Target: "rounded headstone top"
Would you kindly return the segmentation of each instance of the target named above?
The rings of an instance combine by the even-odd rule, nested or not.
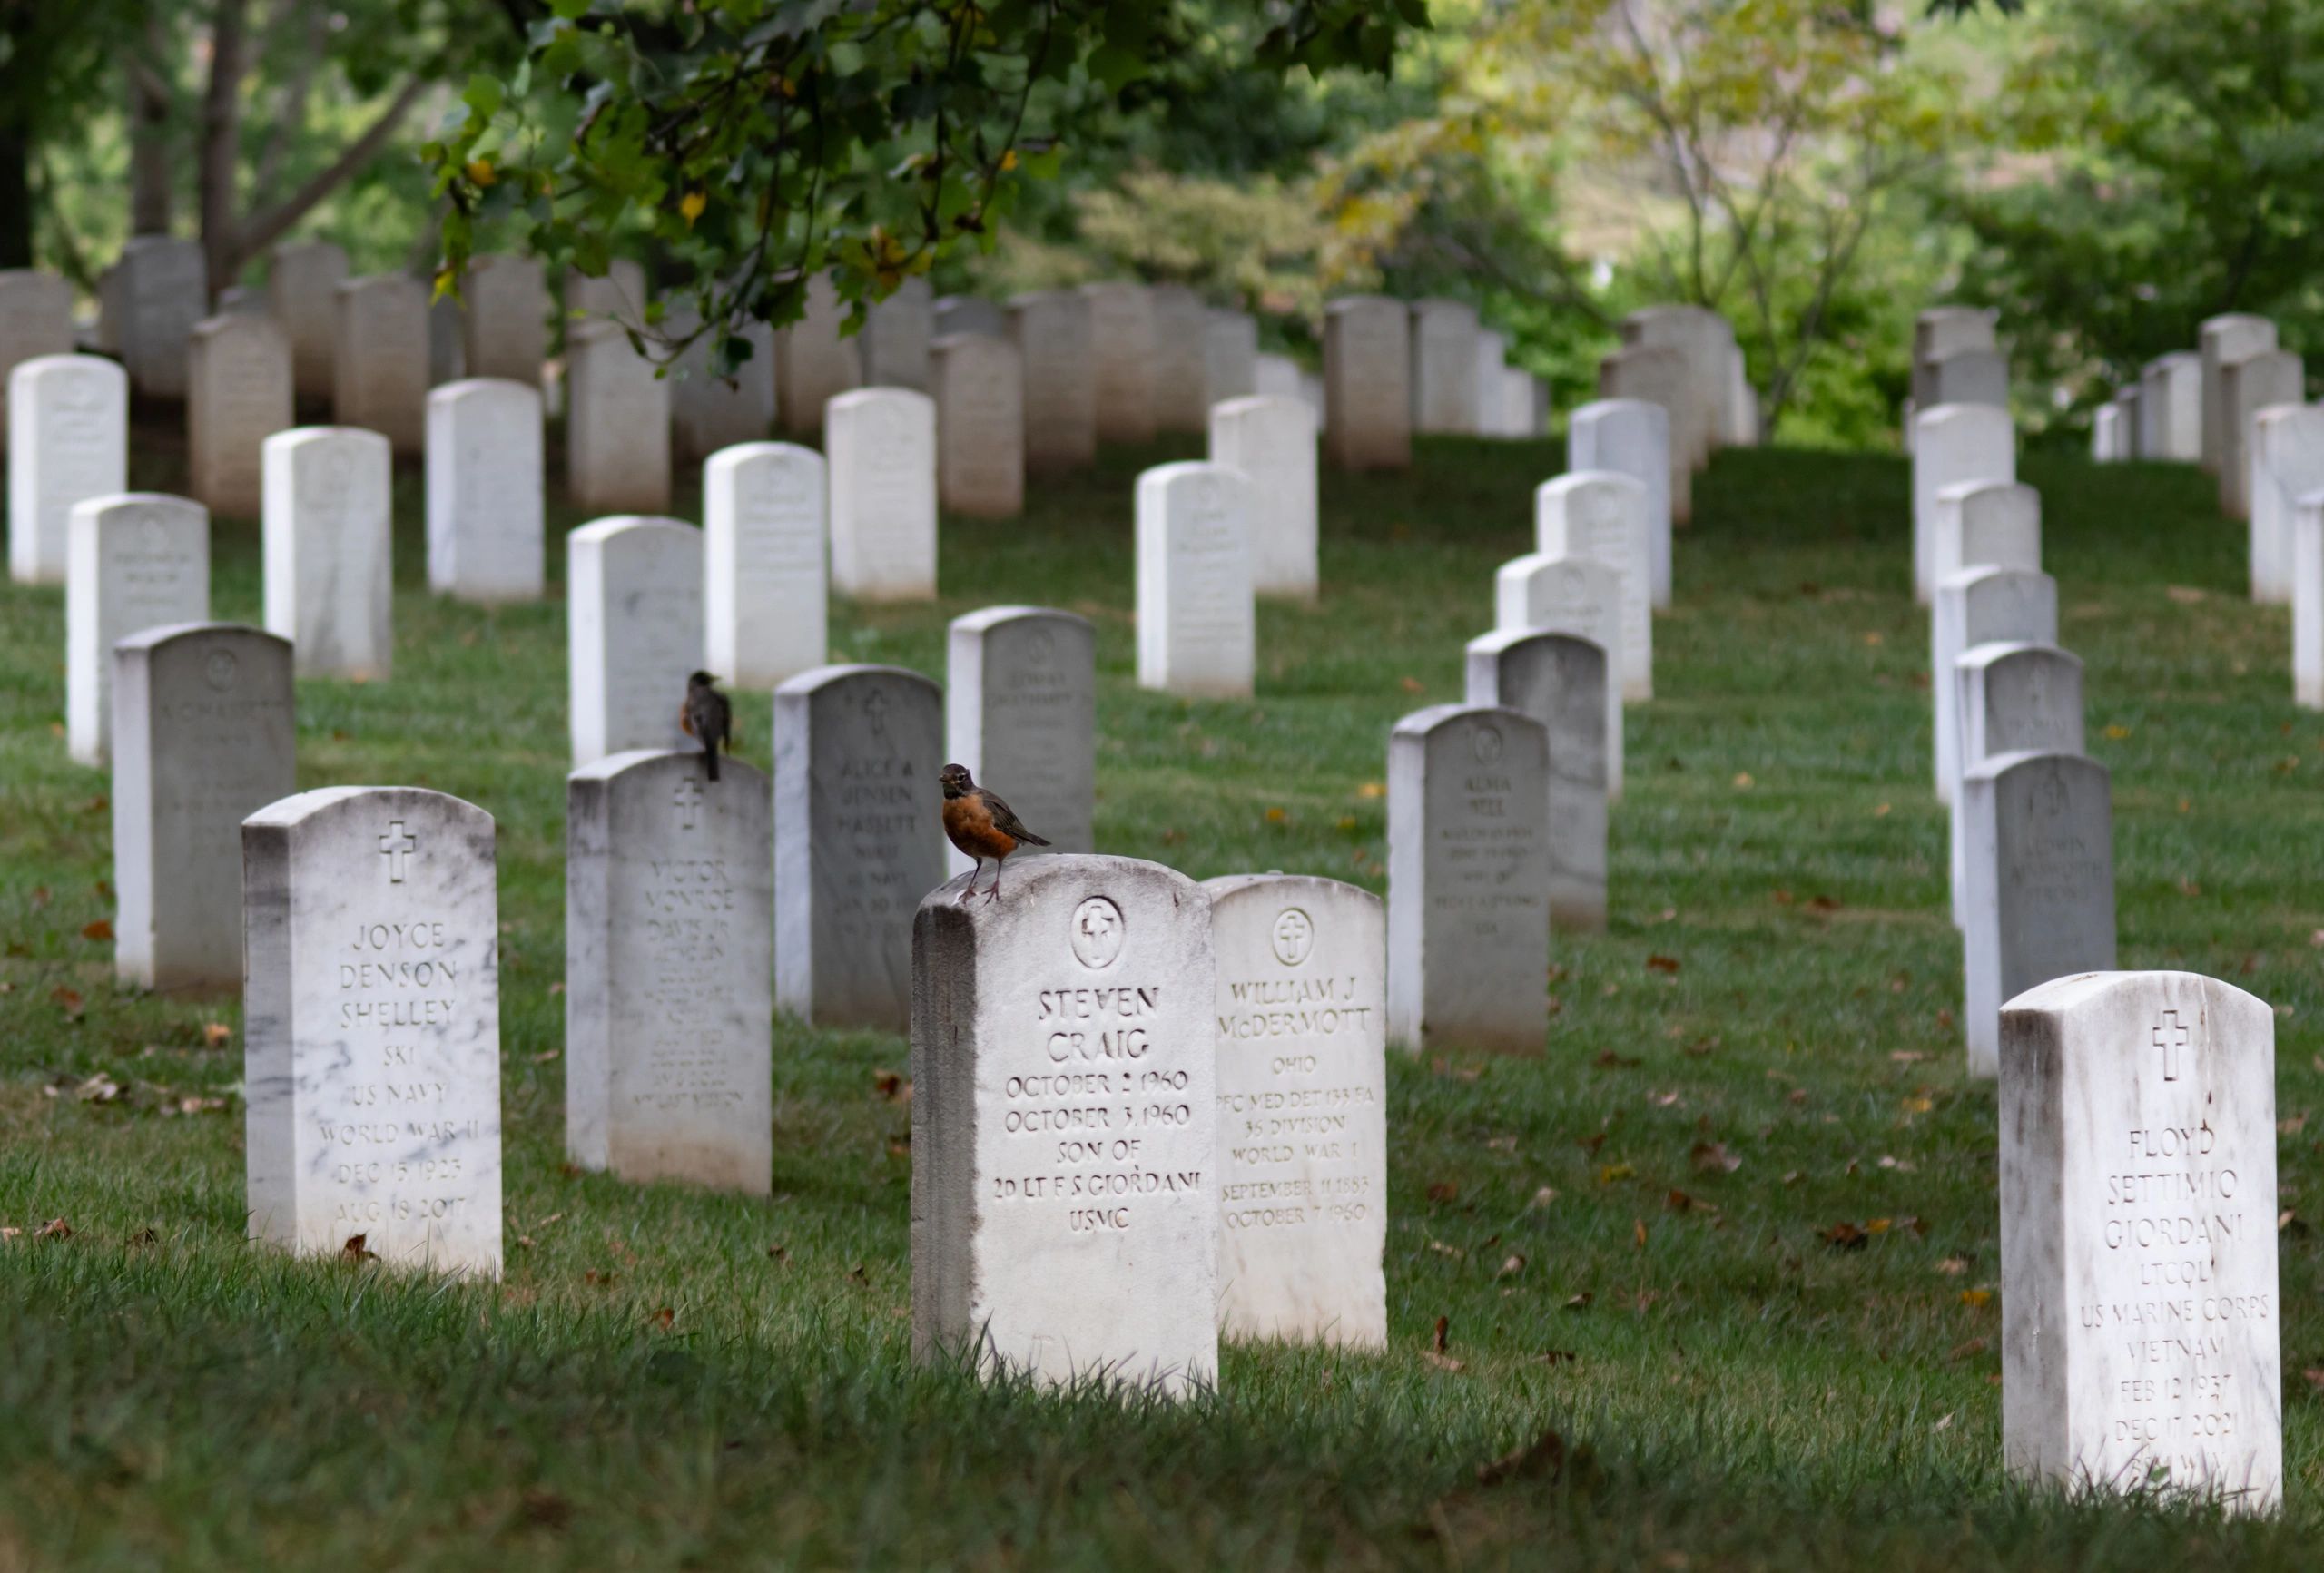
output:
[[[717,476],[749,466],[782,465],[811,468],[820,474],[825,466],[823,456],[812,448],[788,442],[763,440],[734,444],[719,449],[705,461],[705,469]]]
[[[1484,722],[1502,726],[1532,730],[1546,736],[1546,730],[1541,723],[1515,710],[1499,706],[1449,703],[1419,709],[1400,718],[1392,727],[1392,736],[1426,737],[1448,724]]]
[[[1996,781],[2020,771],[2047,769],[2062,773],[2094,774],[2101,782],[2107,780],[2110,773],[2104,764],[2085,755],[2050,750],[2019,750],[1987,756],[1984,761],[1965,770],[1967,779]]]
[[[1218,876],[1200,882],[1202,889],[1209,894],[1215,905],[1257,891],[1275,897],[1285,897],[1312,892],[1319,899],[1351,900],[1376,907],[1382,904],[1380,896],[1361,887],[1325,876],[1274,871]]]
[[[1002,624],[1029,620],[1050,620],[1066,622],[1094,632],[1094,625],[1078,614],[1059,609],[1022,605],[1005,605],[983,608],[955,617],[948,626],[952,634],[984,633]]]
[[[690,536],[699,534],[698,526],[665,516],[632,515],[611,516],[595,520],[573,531],[568,537],[569,542],[597,544],[636,536],[681,531]]]
[[[567,782],[608,782],[636,771],[669,771],[681,766],[694,774],[701,774],[703,753],[696,748],[679,749],[631,749],[606,755],[570,772]],[[722,777],[729,773],[752,781],[763,781],[763,777],[744,761],[729,757],[722,760]]]
[[[63,353],[34,357],[17,363],[10,371],[11,384],[20,378],[28,380],[53,376],[73,376],[100,378],[126,388],[127,372],[119,363],[103,356]]]
[[[537,408],[542,399],[537,387],[510,379],[477,376],[448,382],[430,389],[428,397],[430,404],[461,402],[491,398],[504,402],[519,398]]]
[[[2063,1014],[2118,996],[2148,994],[2159,990],[2200,990],[2208,996],[2211,1008],[2243,1014],[2257,1021],[2274,1022],[2273,1009],[2267,1001],[2228,982],[2202,974],[2173,969],[2122,970],[2073,973],[2038,984],[2004,1003],[2004,1013],[2030,1012]]]
[[[1058,938],[1085,972],[1103,973],[1131,950],[1138,938],[1124,907],[1135,897],[1167,898],[1177,911],[1197,907],[1206,915],[1212,900],[1205,887],[1174,868],[1148,860],[1110,854],[1051,853],[1009,868],[1002,895],[990,902],[980,896],[963,904],[959,899],[977,873],[957,875],[924,896],[919,907],[920,921],[966,922],[975,933],[1062,905],[1059,896],[1082,888],[1088,891],[1074,904]]]
[[[150,626],[115,641],[114,651],[154,652],[185,639],[199,636],[227,636],[278,647],[287,659],[291,648],[291,641],[263,629],[242,624],[216,621],[200,621]]]
[[[811,668],[783,682],[774,691],[775,696],[811,694],[834,684],[872,676],[907,681],[940,693],[940,686],[923,673],[901,666],[875,664],[834,664]]]
[[[828,411],[849,411],[882,406],[903,407],[924,412],[931,421],[934,419],[935,401],[930,395],[910,388],[890,386],[875,386],[851,389],[832,396],[825,403]]]
[[[389,439],[383,434],[365,428],[348,426],[307,426],[292,428],[271,434],[263,439],[262,447],[268,449],[295,449],[328,443],[373,447],[384,455],[390,450]]]
[[[1537,642],[1544,644],[1560,643],[1583,647],[1603,656],[1606,651],[1599,643],[1580,634],[1537,628],[1518,627],[1498,630],[1473,637],[1465,647],[1468,654],[1498,656],[1516,647]]]
[[[466,820],[489,832],[494,822],[489,811],[453,795],[425,788],[404,786],[334,786],[296,793],[261,809],[242,821],[245,828],[290,828],[322,823],[356,806],[427,807],[448,820]]]

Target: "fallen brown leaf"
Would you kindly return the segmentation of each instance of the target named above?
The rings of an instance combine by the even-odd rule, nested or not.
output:
[[[1442,1204],[1450,1203],[1457,1199],[1460,1191],[1457,1184],[1450,1182],[1437,1182],[1430,1185],[1426,1190],[1426,1196],[1429,1202]]]
[[[1522,1272],[1527,1260],[1522,1254],[1512,1253],[1505,1258],[1496,1276],[1502,1278],[1514,1276]]]
[[[84,939],[101,942],[113,940],[114,937],[113,928],[109,919],[98,919],[85,925],[81,932]]]
[[[1730,1152],[1723,1142],[1697,1142],[1690,1149],[1690,1157],[1694,1168],[1699,1172],[1733,1173],[1741,1166],[1742,1157]]]
[[[1682,965],[1676,958],[1657,954],[1649,954],[1645,962],[1646,969],[1676,975],[1680,969]]]
[[[1865,1229],[1852,1222],[1841,1221],[1826,1229],[1817,1232],[1817,1237],[1829,1247],[1839,1250],[1862,1250],[1869,1242],[1869,1235]]]
[[[1571,1311],[1587,1310],[1594,1303],[1594,1292],[1583,1291],[1572,1295],[1564,1302],[1562,1308]]]
[[[202,1026],[202,1037],[204,1047],[217,1048],[231,1045],[233,1036],[232,1028],[228,1024],[222,1022],[208,1022]]]
[[[65,1219],[60,1216],[45,1222],[34,1232],[34,1238],[62,1240],[71,1238],[75,1232]]]
[[[368,1249],[368,1234],[357,1234],[347,1237],[342,1246],[341,1256],[343,1260],[352,1263],[377,1259],[376,1253]]]
[[[1437,1353],[1447,1353],[1449,1343],[1449,1315],[1441,1314],[1434,1319],[1433,1332],[1433,1349]]]
[[[77,1018],[84,1013],[85,1001],[79,992],[63,985],[59,985],[51,990],[50,1000],[61,1008],[68,1018]]]

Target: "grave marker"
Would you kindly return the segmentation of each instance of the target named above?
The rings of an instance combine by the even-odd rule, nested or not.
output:
[[[2300,403],[2305,399],[2302,358],[2293,352],[2270,350],[2221,365],[2219,385],[2223,409],[2218,477],[2221,511],[2229,518],[2248,519],[2250,513],[2250,455],[2252,427],[2259,411],[2271,405]]]
[[[121,324],[117,345],[132,382],[142,395],[173,401],[184,398],[188,384],[188,345],[195,324],[209,313],[209,283],[204,252],[199,241],[157,234],[134,235],[123,243],[113,285]]]
[[[1312,411],[1299,399],[1258,396],[1219,402],[1210,410],[1209,462],[1235,469],[1249,479],[1251,570],[1255,593],[1313,602],[1320,590],[1317,560],[1318,513],[1317,437]]]
[[[1619,801],[1623,792],[1624,765],[1621,679],[1623,620],[1620,576],[1612,570],[1594,561],[1536,553],[1510,561],[1497,571],[1495,587],[1497,632],[1548,632],[1577,635],[1597,645],[1608,654],[1605,688],[1607,778],[1609,799]]]
[[[769,691],[792,676],[824,663],[828,651],[824,460],[811,449],[783,443],[763,442],[734,446],[713,456],[704,467],[704,613],[707,669],[731,684]]]
[[[290,344],[272,318],[251,313],[208,318],[194,328],[189,347],[187,413],[192,489],[195,497],[216,513],[246,518],[258,516],[263,503],[262,447],[267,439],[294,424]]]
[[[1475,386],[1478,323],[1475,308],[1464,302],[1434,299],[1414,301],[1410,308],[1413,430],[1427,434],[1477,435],[1478,428]]]
[[[960,334],[937,340],[931,352],[932,379],[937,406],[938,487],[940,508],[969,517],[1011,518],[1023,511],[1025,487],[1025,422],[1021,368],[1017,349],[1007,339]]]
[[[1411,462],[1412,364],[1408,314],[1403,303],[1384,296],[1354,296],[1335,300],[1326,307],[1324,353],[1324,401],[1327,414],[1321,418],[1327,454],[1339,467],[1349,470],[1404,469]]]
[[[2192,351],[2176,351],[2148,361],[2142,373],[2138,451],[2148,461],[2200,463],[2201,456],[2203,372],[2201,356]]]
[[[1937,720],[1934,759],[1936,801],[1951,804],[1958,800],[1958,724],[1950,698],[1944,697],[1945,675],[1954,672],[1958,658],[1969,649],[1989,643],[2056,644],[2058,634],[2055,581],[2036,571],[1984,566],[1969,568],[1940,583],[1932,608],[1931,688]]]
[[[567,497],[573,506],[591,511],[658,513],[671,506],[671,385],[651,360],[637,351],[623,329],[608,321],[576,324],[567,335],[566,385],[569,402],[566,425]]]
[[[1246,312],[1215,308],[1206,313],[1204,341],[1205,361],[1206,410],[1227,400],[1252,397],[1256,394],[1257,329],[1256,320]]]
[[[545,588],[544,470],[541,397],[536,386],[497,379],[470,379],[438,388],[428,396],[426,475],[428,581],[431,591],[486,605],[540,599]]]
[[[122,492],[127,487],[127,378],[120,367],[100,357],[60,354],[19,363],[9,375],[9,550],[11,578],[18,583],[60,585],[67,578],[71,512],[82,500]]]
[[[847,309],[828,275],[817,274],[810,280],[803,318],[780,330],[776,336],[777,407],[784,430],[795,435],[814,436],[823,433],[827,404],[863,384],[859,338],[841,337]]]
[[[157,494],[121,493],[84,500],[72,509],[65,609],[67,656],[67,734],[70,757],[85,765],[103,766],[107,761],[111,725],[110,694],[114,645],[119,640],[149,628],[206,621],[210,614],[210,545],[208,511],[191,500]]]
[[[677,724],[689,675],[704,660],[704,547],[700,529],[671,518],[620,516],[594,521],[567,536],[568,654],[571,733],[576,770],[626,750],[694,748]]]
[[[702,333],[677,359],[669,374],[675,457],[699,462],[731,446],[766,441],[773,428],[776,411],[773,328],[762,321],[753,321],[734,334],[750,346],[750,355],[725,378],[714,371],[718,330]],[[699,312],[690,301],[677,300],[667,305],[662,328],[674,339],[694,332],[699,324]]]
[[[1147,290],[1152,324],[1151,388],[1156,431],[1197,435],[1206,428],[1206,308],[1194,290],[1182,285],[1157,284]]]
[[[1915,438],[1912,455],[1914,567],[1915,598],[1926,605],[1940,577],[1935,524],[1939,495],[1945,487],[1970,481],[2015,481],[2015,434],[2006,409],[1986,405],[1943,405],[1920,409],[1915,418]]]
[[[896,388],[868,388],[838,396],[831,401],[825,447],[829,466],[832,583],[841,594],[869,603],[935,599],[938,577],[936,405],[924,394]]]
[[[2324,491],[2312,491],[2294,503],[2291,552],[2292,661],[2296,704],[2303,708],[2324,710]]]
[[[285,330],[292,352],[294,392],[299,398],[326,400],[335,397],[334,359],[336,331],[337,289],[349,276],[349,262],[343,249],[325,241],[276,247],[271,254],[267,293],[268,310]]]
[[[1691,522],[1692,454],[1703,439],[1693,422],[1699,412],[1689,385],[1689,365],[1686,352],[1677,347],[1638,347],[1601,359],[1597,388],[1601,399],[1639,399],[1659,406],[1666,413],[1669,452],[1669,495],[1672,519],[1676,526]]]
[[[1995,349],[1989,348],[1959,349],[1932,356],[1926,363],[1925,387],[1930,408],[1942,404],[1984,404],[2006,408],[2009,402],[2010,371],[2007,360]]]
[[[265,621],[268,631],[291,643],[299,675],[375,681],[389,677],[392,661],[391,453],[388,440],[378,433],[344,428],[300,428],[277,434],[264,442],[262,523]]]
[[[1157,380],[1157,331],[1152,293],[1142,284],[1115,281],[1082,286],[1081,294],[1088,306],[1097,438],[1104,443],[1149,443],[1159,428]]]
[[[1672,479],[1668,412],[1660,406],[1643,399],[1601,399],[1579,407],[1569,418],[1568,471],[1610,471],[1629,476],[1645,487],[1653,607],[1667,608],[1672,600],[1672,565],[1670,490]]]
[[[1601,646],[1576,635],[1511,630],[1481,635],[1467,645],[1466,699],[1469,705],[1506,707],[1541,723],[1547,731],[1549,898],[1551,932],[1602,932],[1607,925],[1608,838],[1607,654]]]
[[[2014,642],[1978,644],[1961,654],[1952,671],[1956,723],[1956,771],[1973,768],[1999,754],[2024,752],[2084,754],[2083,665],[2077,656],[2050,644]],[[1963,800],[1956,792],[1950,816],[1952,912],[1955,927],[1965,926],[1967,900]]]
[[[1652,623],[1649,584],[1651,554],[1645,488],[1632,477],[1611,471],[1582,471],[1561,476],[1535,488],[1536,547],[1538,555],[1596,562],[1617,575],[1616,601],[1620,625],[1618,681],[1622,700],[1642,702],[1652,698]]]
[[[2324,486],[2324,407],[2289,402],[2271,406],[2256,412],[2250,432],[2250,579],[2252,600],[2261,604],[2288,604],[2291,598],[2291,534],[2296,499]]]
[[[2206,473],[2219,474],[2227,447],[2226,412],[2221,379],[2225,365],[2278,348],[2276,325],[2262,317],[2230,313],[2211,317],[2199,325],[2199,356],[2201,367],[2200,408],[2202,424],[2200,463]]]
[[[468,379],[512,381],[538,391],[547,351],[548,291],[538,260],[518,255],[487,255],[472,260],[463,281],[464,371]]]
[[[333,356],[333,418],[337,425],[371,429],[387,437],[398,455],[417,455],[424,452],[427,402],[430,383],[427,287],[418,280],[395,274],[350,280],[339,285]]]
[[[1023,385],[1025,464],[1030,473],[1047,474],[1087,467],[1094,462],[1097,444],[1096,394],[1089,302],[1072,290],[1019,294],[1009,302],[1008,331],[1019,354]]]
[[[946,678],[946,759],[966,766],[977,782],[1007,801],[1026,826],[1047,839],[1056,854],[1094,850],[1095,630],[1087,620],[1068,613],[1029,606],[998,606],[964,615],[950,624]],[[969,871],[972,860],[951,850],[947,856],[952,872]],[[1043,849],[1027,847],[1011,856],[1011,868],[1042,853]]]
[[[0,451],[5,451],[7,403],[6,386],[15,367],[26,361],[50,356],[70,355],[74,349],[72,285],[61,277],[28,269],[0,270]]]
[[[1187,462],[1156,467],[1139,476],[1136,504],[1137,685],[1191,697],[1246,697],[1253,693],[1256,646],[1250,482],[1242,473],[1214,464]]]
[[[860,339],[865,386],[902,388],[923,392],[933,392],[931,350],[936,337],[931,287],[924,275],[906,278],[887,299],[871,305]]]

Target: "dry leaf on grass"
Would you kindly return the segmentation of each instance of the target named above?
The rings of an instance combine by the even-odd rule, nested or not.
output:
[[[1646,959],[1645,966],[1648,970],[1675,975],[1681,969],[1681,964],[1678,959],[1659,954],[1651,954]]]
[[[45,1222],[34,1232],[34,1238],[43,1240],[52,1239],[60,1240],[71,1238],[74,1232],[67,1221],[60,1216]]]
[[[100,919],[84,925],[81,932],[84,939],[100,942],[109,942],[114,939],[113,927],[109,919]]]
[[[1450,1203],[1457,1199],[1459,1193],[1458,1185],[1451,1182],[1437,1182],[1430,1185],[1426,1189],[1426,1197],[1430,1202],[1438,1204]]]
[[[1697,1142],[1690,1149],[1690,1157],[1693,1166],[1699,1173],[1733,1173],[1741,1166],[1742,1158],[1729,1151],[1723,1142]]]
[[[1840,1221],[1823,1230],[1817,1232],[1817,1236],[1827,1246],[1837,1250],[1861,1250],[1868,1244],[1870,1236],[1865,1229],[1853,1222]]]
[[[356,1234],[346,1238],[341,1249],[341,1259],[350,1263],[358,1263],[369,1260],[377,1260],[377,1253],[368,1249],[368,1234]]]
[[[202,1026],[202,1037],[204,1047],[220,1048],[231,1045],[233,1035],[232,1028],[228,1024],[222,1022],[208,1022]]]

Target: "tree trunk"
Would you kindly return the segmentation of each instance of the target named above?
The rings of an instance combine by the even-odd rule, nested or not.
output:
[[[239,161],[241,90],[245,64],[246,0],[217,0],[213,15],[210,75],[202,106],[199,176],[201,231],[212,296],[233,285],[240,265],[236,181]]]
[[[0,269],[25,269],[33,266],[34,211],[29,176],[30,143],[21,129],[13,125],[0,125]]]
[[[131,234],[166,234],[172,221],[171,96],[168,82],[158,73],[157,63],[169,59],[171,42],[167,27],[157,11],[149,11],[142,57],[133,57],[128,64],[132,183]]]

